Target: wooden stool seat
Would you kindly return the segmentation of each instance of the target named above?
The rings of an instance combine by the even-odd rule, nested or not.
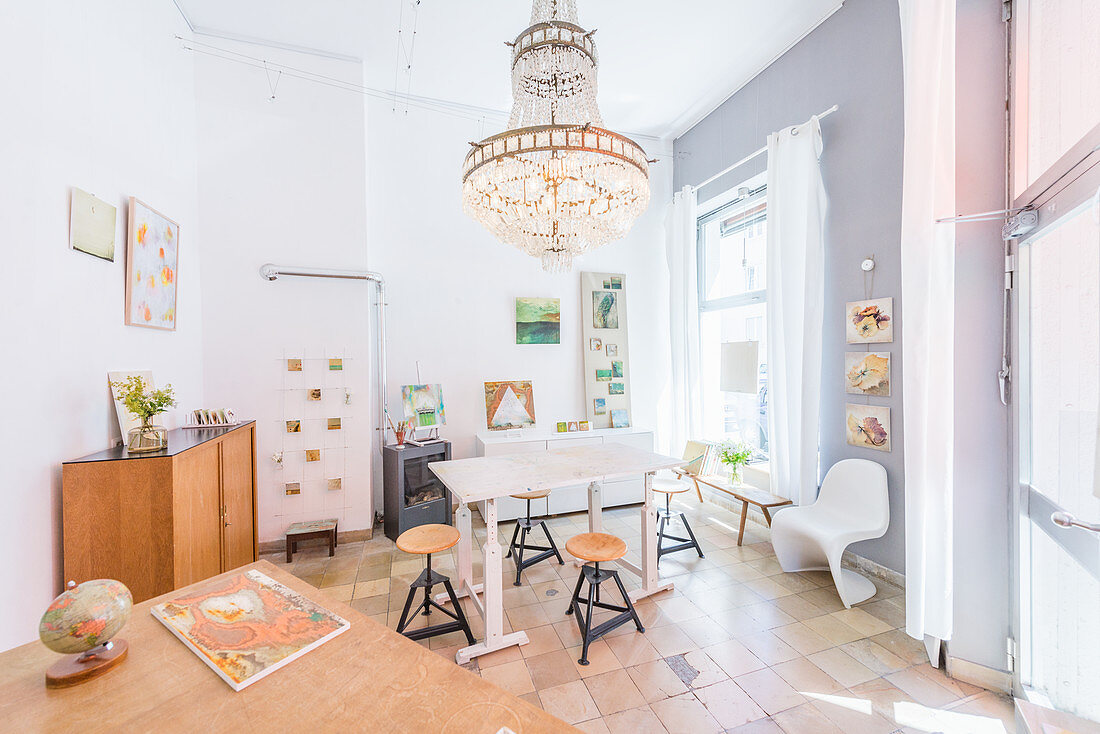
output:
[[[510,495],[510,497],[521,500],[531,500],[544,498],[550,495],[550,490],[532,490],[527,492],[514,494]]]
[[[415,554],[431,554],[443,551],[451,548],[457,544],[460,538],[460,532],[453,526],[440,524],[427,524],[412,528],[404,532],[397,538],[396,545],[403,552]]]
[[[689,491],[693,486],[689,483],[677,480],[661,479],[654,479],[652,487],[653,491],[665,494],[677,494]]]
[[[566,544],[566,550],[575,557],[588,562],[599,563],[613,561],[621,558],[626,555],[627,549],[625,541],[613,535],[602,533],[585,533],[570,538]]]

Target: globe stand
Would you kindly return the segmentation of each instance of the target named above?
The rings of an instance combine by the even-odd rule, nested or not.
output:
[[[84,653],[67,655],[49,668],[46,672],[46,687],[52,689],[65,688],[81,684],[106,673],[118,665],[128,656],[128,642],[123,639],[114,639],[90,649]]]

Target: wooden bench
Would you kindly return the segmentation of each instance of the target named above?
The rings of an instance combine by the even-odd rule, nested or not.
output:
[[[683,477],[691,479],[695,487],[700,500],[702,502],[700,483],[724,493],[741,502],[742,506],[737,545],[742,545],[747,513],[750,505],[760,508],[770,528],[772,519],[770,511],[775,508],[792,504],[791,500],[779,497],[770,493],[748,485],[731,483],[722,477],[709,475],[704,476],[685,473]]]
[[[297,522],[290,525],[286,532],[286,544],[287,564],[291,563],[293,554],[297,549],[297,542],[313,539],[328,539],[330,557],[334,555],[334,551],[337,544],[337,519],[332,519],[313,521]]]

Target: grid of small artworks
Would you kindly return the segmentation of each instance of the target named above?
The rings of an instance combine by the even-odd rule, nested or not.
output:
[[[281,481],[278,486],[284,496],[300,509],[312,507],[326,511],[344,507],[348,481],[349,423],[353,420],[348,378],[353,365],[343,349],[333,350],[285,352],[279,366],[282,376],[280,395],[282,414],[278,427],[282,440]],[[290,498],[301,498],[301,502],[295,502]]]

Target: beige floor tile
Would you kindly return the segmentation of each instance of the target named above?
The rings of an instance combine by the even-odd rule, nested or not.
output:
[[[526,658],[526,664],[535,687],[539,691],[579,679],[580,675],[576,669],[574,656],[568,651],[562,649],[536,656]]]
[[[728,730],[726,734],[785,734],[781,728],[771,718],[762,719]]]
[[[832,584],[799,594],[800,597],[810,602],[828,612],[833,612],[845,609],[844,605]]]
[[[958,704],[952,704],[951,711],[1000,720],[1008,734],[1016,733],[1015,708],[1011,697],[986,691],[967,699]]]
[[[772,630],[777,636],[801,654],[806,655],[821,651],[833,646],[830,642],[803,623],[797,623],[783,627],[779,627]]]
[[[674,623],[705,616],[705,613],[689,600],[682,596],[656,601],[658,607],[668,620]]]
[[[634,632],[630,634],[605,638],[606,643],[611,649],[624,668],[627,668],[661,659],[660,653],[652,645],[643,633]]]
[[[778,606],[776,601],[767,601],[742,607],[740,609],[768,629],[791,624],[797,622],[796,618],[782,611]]]
[[[346,603],[352,601],[354,587],[354,583],[349,583],[339,586],[322,587],[323,596],[337,601]]]
[[[901,630],[892,630],[872,637],[872,641],[878,644],[911,665],[917,665],[929,662],[923,643],[914,639]]]
[[[766,668],[766,664],[750,651],[740,642],[736,640],[731,640],[704,648],[704,652],[715,663],[731,678],[735,678],[746,673]]]
[[[529,642],[525,645],[520,645],[520,650],[525,658],[533,657],[557,650],[563,650],[564,646],[553,626],[546,625],[541,627],[526,630]]]
[[[605,721],[611,734],[668,734],[660,720],[647,705],[614,714],[606,717]]]
[[[878,677],[877,673],[864,665],[840,648],[833,648],[808,656],[809,660],[846,688],[863,683]]]
[[[773,719],[786,734],[848,734],[835,725],[809,704],[804,704],[776,714]]]
[[[681,656],[675,656],[664,659],[685,684],[692,688],[702,688],[729,679],[729,675],[702,650],[696,650]]]
[[[953,693],[959,698],[965,698],[982,693],[983,689],[958,679],[948,677],[942,670],[931,667],[931,665],[925,663],[913,668],[916,672]]]
[[[725,680],[706,687],[698,688],[693,692],[711,715],[723,728],[730,729],[768,716],[733,680]]]
[[[866,637],[866,635],[856,630],[830,614],[803,620],[802,623],[834,645],[846,644]]]
[[[774,665],[798,657],[799,653],[780,639],[770,630],[749,635],[735,638],[767,665]]]
[[[585,722],[581,722],[575,725],[579,730],[588,734],[609,734],[610,730],[602,717],[589,720]]]
[[[789,596],[781,597],[773,601],[776,607],[797,621],[803,621],[826,614],[826,611],[809,601],[798,595],[793,595]]]
[[[527,630],[552,623],[541,604],[534,604],[514,607],[505,611],[507,617],[513,629],[518,630]]]
[[[846,734],[890,734],[898,729],[896,724],[874,712],[869,702],[856,698],[847,691],[824,699],[813,699],[809,705]]]
[[[959,699],[958,695],[954,692],[918,672],[914,667],[885,676],[888,681],[904,692],[915,701],[925,706],[937,708],[947,705]]]
[[[723,728],[714,718],[703,704],[692,693],[686,693],[679,696],[669,698],[650,704],[650,707],[670,734],[705,734],[721,732]]]
[[[539,699],[544,710],[569,724],[575,724],[582,721],[587,721],[600,716],[600,712],[583,682],[579,680],[574,681],[539,691]]]
[[[374,580],[355,583],[354,598],[370,597],[390,593],[390,579],[389,577]],[[403,594],[408,594],[406,589]]]
[[[863,610],[857,607],[834,612],[830,615],[839,620],[855,630],[865,637],[869,637],[886,632],[891,631],[893,627]]]
[[[782,711],[804,703],[806,699],[796,691],[773,670],[766,668],[733,679],[753,700],[761,708],[770,715],[774,715]]]
[[[753,592],[767,599],[775,599],[784,596],[793,595],[795,591],[779,583],[774,579],[770,577],[762,577],[764,578],[751,579],[744,582],[744,585]]]
[[[639,690],[646,702],[650,703],[687,692],[688,688],[665,660],[660,659],[636,666],[627,669],[628,674]]]
[[[895,672],[910,666],[907,662],[880,645],[871,639],[862,639],[840,646],[841,649],[879,676]]]
[[[843,690],[843,686],[808,659],[802,657],[774,666],[771,669],[786,681],[797,691],[804,695],[828,695]]]
[[[680,622],[677,624],[691,639],[697,646],[704,647],[731,639],[732,634],[722,626],[718,624],[716,620],[708,616],[704,616]]]
[[[627,672],[620,669],[594,676],[585,680],[589,692],[603,716],[607,716],[622,711],[639,707],[647,703]]]
[[[904,610],[888,600],[881,600],[860,605],[859,608],[864,611],[879,619],[893,628],[899,628],[905,626],[905,615]]]
[[[482,670],[515,661],[523,661],[523,655],[520,646],[513,646],[515,645],[483,655],[477,658],[478,665]]]
[[[625,668],[612,651],[607,639],[598,639],[590,644],[587,657],[588,665],[581,665],[579,661],[582,651],[581,645],[571,647],[567,650],[579,675],[583,678],[588,678],[611,671]]]
[[[522,659],[487,668],[481,669],[481,676],[501,688],[517,696],[532,692],[536,690],[527,666]]]
[[[649,641],[663,657],[682,654],[699,648],[687,634],[677,626],[670,624],[652,628],[647,627],[646,634]]]

